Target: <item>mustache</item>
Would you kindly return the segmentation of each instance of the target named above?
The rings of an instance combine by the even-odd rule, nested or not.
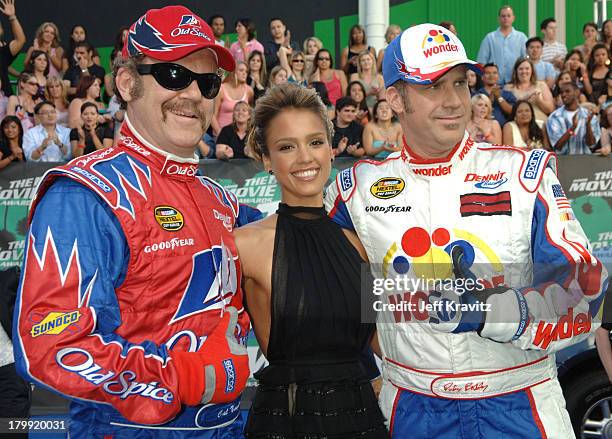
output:
[[[192,114],[199,120],[203,130],[206,131],[209,125],[209,121],[206,116],[206,113],[193,101],[186,99],[182,99],[176,101],[172,100],[163,103],[161,108],[162,110],[162,118],[164,122],[166,121],[167,113],[172,112],[185,113]]]

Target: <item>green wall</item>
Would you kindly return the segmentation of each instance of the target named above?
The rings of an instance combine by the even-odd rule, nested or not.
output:
[[[497,17],[499,8],[507,3],[514,8],[516,19],[513,27],[530,36],[528,30],[528,0],[410,0],[390,7],[390,23],[397,24],[404,29],[413,25],[426,22],[436,23],[446,20],[453,21],[470,57],[476,57],[482,40],[486,34],[498,27]],[[593,20],[592,0],[566,0],[566,42],[569,49],[582,43],[582,24]],[[314,22],[314,31],[316,36],[323,41],[325,46],[333,51],[337,42],[340,49],[346,47],[349,27],[358,22],[358,15],[335,18]],[[536,35],[541,36],[539,25],[543,19],[554,15],[554,0],[536,0]],[[612,0],[608,0],[608,10],[612,12]],[[335,34],[337,20],[339,35]]]

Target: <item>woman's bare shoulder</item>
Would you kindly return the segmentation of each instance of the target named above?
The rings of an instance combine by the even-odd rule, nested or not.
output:
[[[238,246],[242,245],[249,246],[256,243],[274,236],[277,218],[277,215],[271,215],[263,219],[250,223],[238,228],[234,229],[233,233],[236,243]]]

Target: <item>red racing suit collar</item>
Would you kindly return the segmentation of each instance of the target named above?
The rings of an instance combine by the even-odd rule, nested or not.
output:
[[[186,158],[177,156],[157,147],[153,145],[142,137],[133,126],[126,115],[125,120],[120,129],[121,138],[117,146],[129,149],[137,154],[145,160],[150,167],[164,177],[186,181],[194,179],[197,174],[199,162],[194,152],[193,158]]]
[[[447,156],[433,159],[429,158],[424,158],[415,153],[409,145],[403,136],[403,148],[401,154],[402,159],[414,173],[426,177],[437,177],[451,174],[457,169],[469,162],[468,157],[475,151],[474,142],[469,136],[467,130],[462,140],[454,146]]]

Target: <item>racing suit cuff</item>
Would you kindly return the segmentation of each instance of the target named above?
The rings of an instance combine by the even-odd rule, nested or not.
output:
[[[180,400],[182,404],[192,406],[200,404],[204,388],[204,370],[203,365],[198,354],[189,352],[173,352],[172,357],[178,376],[178,391]]]
[[[479,336],[491,339],[498,342],[509,342],[517,339],[525,332],[529,320],[529,316],[527,302],[521,291],[509,289],[501,294],[494,294],[489,297],[486,302],[488,306],[485,312],[485,320],[481,330],[479,332]]]

